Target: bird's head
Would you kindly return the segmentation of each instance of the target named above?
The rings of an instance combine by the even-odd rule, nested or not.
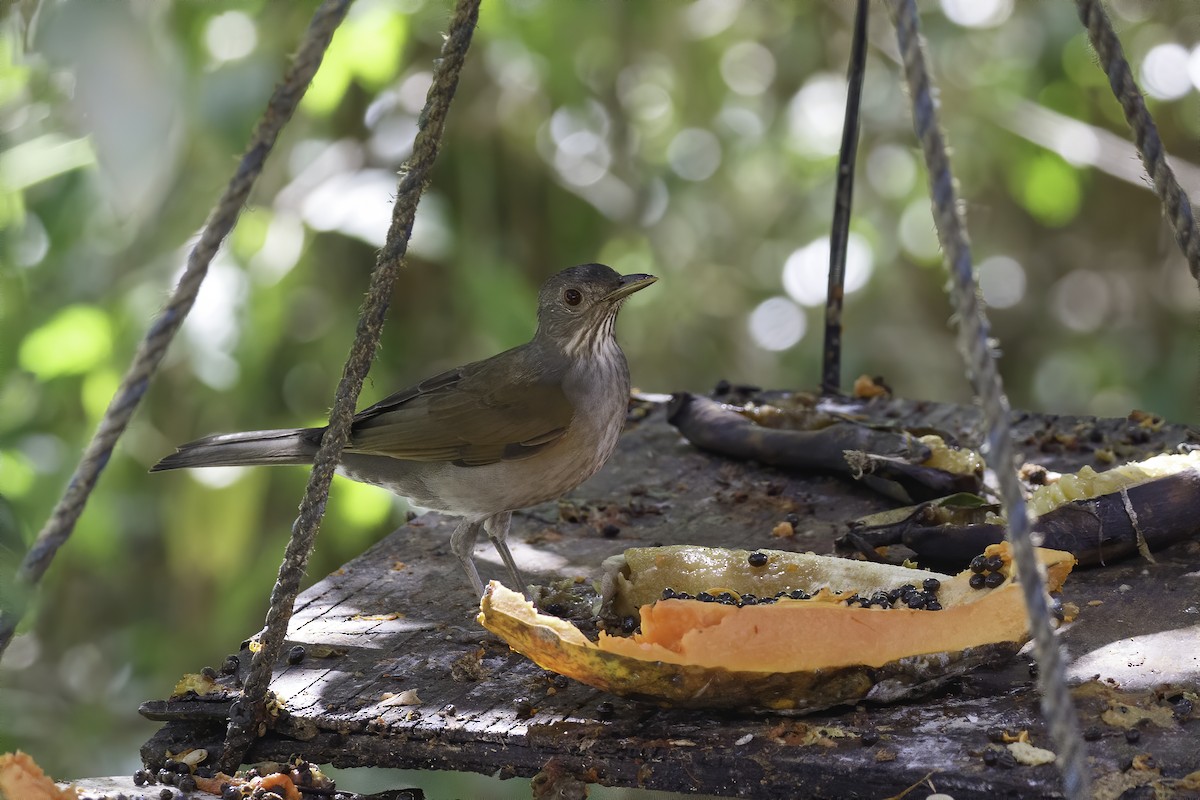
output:
[[[597,352],[611,338],[616,315],[627,296],[657,281],[655,276],[644,274],[621,275],[606,265],[591,263],[565,269],[548,279],[540,289],[538,311],[538,337],[548,338],[569,355],[584,355]]]

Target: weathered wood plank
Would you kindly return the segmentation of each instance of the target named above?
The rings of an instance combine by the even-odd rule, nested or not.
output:
[[[531,776],[551,759],[593,782],[741,797],[887,797],[928,776],[936,787],[959,798],[1040,797],[1058,794],[1053,766],[1004,768],[983,763],[989,728],[1028,729],[1037,745],[1051,746],[1038,714],[1027,658],[971,675],[938,696],[900,706],[845,708],[800,719],[660,710],[554,678],[510,651],[473,622],[477,610],[447,543],[454,523],[435,514],[411,522],[302,595],[288,644],[304,644],[311,654],[298,664],[280,664],[273,686],[288,714],[251,752],[254,759],[284,758],[296,752],[317,763],[450,769]],[[889,501],[850,481],[817,474],[791,474],[705,455],[683,441],[657,410],[628,430],[607,469],[564,500],[515,515],[512,549],[531,580],[544,583],[569,575],[592,579],[604,559],[631,546],[676,543],[829,551],[845,520],[887,508]],[[1078,621],[1062,633],[1078,681],[1097,675],[1121,685],[1086,684],[1081,695],[1083,723],[1103,735],[1088,746],[1100,785],[1158,778],[1146,771],[1124,772],[1135,754],[1151,753],[1163,775],[1172,779],[1200,769],[1200,721],[1170,689],[1160,697],[1135,693],[1168,682],[1195,692],[1200,686],[1200,546],[1192,540],[1159,554],[1157,565],[1135,560],[1073,575],[1063,595],[1084,609]],[[1015,414],[1015,437],[1026,458],[1064,472],[1093,462],[1095,448],[1112,447],[1124,459],[1168,450],[1194,436],[1182,425],[1153,430],[1124,421]],[[976,417],[972,409],[911,401],[886,401],[861,408],[875,418],[943,429],[969,444]],[[177,718],[143,749],[150,758],[170,745],[219,736],[220,725],[184,720],[182,714],[219,719],[226,703],[148,704],[157,719]],[[1142,702],[1165,727],[1143,722],[1134,741],[1099,716],[1119,699]],[[487,543],[478,549],[484,579],[504,572]],[[794,538],[776,539],[771,531],[790,512],[801,518]],[[404,691],[415,690],[417,705],[398,705]]]

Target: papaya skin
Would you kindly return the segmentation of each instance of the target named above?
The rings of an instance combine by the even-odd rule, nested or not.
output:
[[[1006,661],[1020,649],[1016,643],[995,643],[954,653],[941,653],[907,657],[878,668],[859,666],[796,672],[739,671],[647,660],[599,649],[568,622],[539,613],[523,596],[494,581],[485,589],[478,621],[540,667],[623,697],[668,707],[808,713],[858,701],[894,702],[927,693],[947,680],[975,668]]]

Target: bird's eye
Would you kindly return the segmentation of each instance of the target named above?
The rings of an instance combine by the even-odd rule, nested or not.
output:
[[[577,306],[582,300],[582,296],[581,292],[573,288],[567,288],[564,293],[564,299],[567,304],[571,306]]]

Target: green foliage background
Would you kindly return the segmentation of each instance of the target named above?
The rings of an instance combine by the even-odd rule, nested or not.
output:
[[[720,378],[772,386],[814,387],[820,350],[820,313],[784,290],[788,258],[828,233],[841,100],[850,2],[573,2],[485,0],[479,27],[364,404],[425,375],[518,343],[531,334],[537,285],[555,269],[593,259],[663,278],[630,302],[618,329],[640,388],[704,390]],[[358,0],[216,265],[198,306],[107,470],[75,534],[41,585],[34,613],[0,668],[0,751],[22,747],[59,777],[129,771],[138,746],[155,728],[135,715],[139,700],[166,695],[178,674],[217,662],[258,626],[306,474],[299,469],[149,476],[145,470],[175,444],[212,432],[318,423],[328,408],[389,211],[394,175],[407,151],[450,6],[433,0]],[[242,148],[315,5],[274,0],[135,2],[130,0],[18,1],[5,10],[0,62],[0,559],[21,552],[48,514]],[[1121,414],[1139,406],[1185,422],[1195,418],[1198,294],[1127,144],[1124,123],[1069,3],[1000,3],[1002,23],[960,26],[935,3],[921,3],[977,259],[997,266],[992,320],[1005,353],[1004,375],[1014,406],[1055,412]],[[966,402],[970,397],[955,350],[928,202],[885,13],[875,4],[854,230],[874,269],[848,300],[845,375],[883,374],[901,395]],[[403,521],[403,503],[338,479],[310,572],[315,580]],[[1112,10],[1134,65],[1165,42],[1190,50],[1190,80],[1200,84],[1200,18],[1191,2],[1119,0]],[[1200,92],[1149,101],[1185,186],[1200,185]],[[808,333],[785,350],[766,350],[748,325],[753,310],[770,299],[783,329],[805,320]]]

